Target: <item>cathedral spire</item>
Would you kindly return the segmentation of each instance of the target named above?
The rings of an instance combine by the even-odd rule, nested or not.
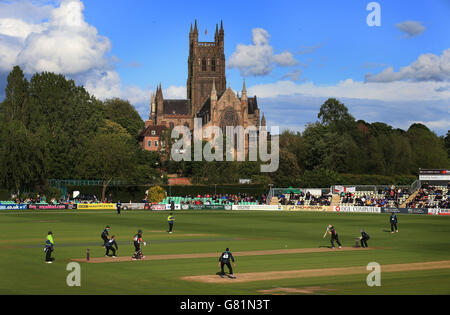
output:
[[[245,78],[243,82],[242,95],[241,100],[245,100],[243,101],[247,100],[247,91],[246,89]]]
[[[197,21],[198,20],[195,20],[194,33],[197,34],[198,34]]]
[[[213,81],[211,93],[211,101],[217,101],[217,93],[215,83],[215,79],[213,79]]]

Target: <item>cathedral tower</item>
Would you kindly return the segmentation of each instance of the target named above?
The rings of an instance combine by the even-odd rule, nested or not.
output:
[[[198,112],[203,104],[210,95],[214,80],[217,93],[217,95],[221,95],[226,89],[226,81],[225,72],[226,68],[224,48],[224,33],[223,24],[221,21],[220,30],[217,24],[214,38],[214,42],[199,42],[199,38],[197,20],[193,28],[191,27],[189,35],[188,79],[187,80],[187,97],[191,102],[192,109],[191,112],[194,116]]]

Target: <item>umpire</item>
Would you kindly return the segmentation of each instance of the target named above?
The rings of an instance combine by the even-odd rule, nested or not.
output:
[[[47,237],[45,244],[44,252],[46,253],[46,263],[52,263],[54,259],[54,258],[51,257],[51,255],[54,249],[54,246],[53,235],[51,231],[49,231]]]
[[[171,233],[169,234],[173,233],[173,226],[175,218],[174,219],[173,213],[170,213],[169,217],[168,215],[168,222],[169,228],[168,233]]]
[[[231,259],[234,265],[235,268],[236,266],[235,261],[233,256],[231,252],[230,253],[229,248],[226,248],[225,252],[223,252],[219,258],[219,261],[218,266],[220,266],[221,270],[220,276],[223,278],[225,275],[224,268],[225,264],[228,268],[229,272],[229,277],[231,278],[235,278],[235,276],[233,274],[233,270],[230,263],[230,259]]]
[[[391,233],[394,233],[394,229],[395,227],[395,231],[398,232],[398,226],[397,228],[398,221],[397,217],[395,213],[392,213],[389,220],[390,220],[391,229]]]

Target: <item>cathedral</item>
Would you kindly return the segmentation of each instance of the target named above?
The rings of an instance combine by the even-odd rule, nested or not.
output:
[[[192,25],[189,34],[189,46],[187,92],[186,99],[165,99],[163,93],[161,84],[157,87],[156,92],[151,96],[150,115],[145,124],[145,128],[140,134],[140,142],[142,147],[147,150],[157,150],[161,144],[156,139],[163,129],[170,129],[176,126],[183,125],[192,130],[194,126],[194,118],[201,118],[203,128],[210,126],[217,126],[225,130],[225,126],[241,126],[245,128],[253,126],[258,129],[265,126],[264,114],[261,119],[256,96],[251,97],[247,95],[245,81],[243,81],[240,96],[233,91],[226,81],[226,65],[224,49],[224,34],[223,23],[216,25],[216,29],[213,42],[199,42],[197,20],[192,28]]]

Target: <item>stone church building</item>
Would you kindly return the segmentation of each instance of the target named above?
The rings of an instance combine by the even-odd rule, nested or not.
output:
[[[187,92],[186,99],[164,99],[161,84],[157,87],[156,91],[151,97],[151,109],[149,118],[145,124],[145,128],[140,134],[141,146],[145,149],[149,149],[147,143],[149,138],[155,135],[155,129],[159,134],[162,129],[170,129],[181,124],[193,130],[194,126],[194,118],[201,118],[203,127],[217,126],[225,130],[225,126],[241,126],[245,128],[252,125],[258,129],[262,126],[266,127],[264,115],[261,119],[256,96],[251,97],[247,95],[245,80],[239,95],[234,92],[226,83],[226,63],[224,49],[224,31],[222,21],[220,27],[217,24],[213,42],[199,42],[197,20],[193,28],[191,23],[189,35],[189,46]],[[153,144],[152,150],[156,150]]]

